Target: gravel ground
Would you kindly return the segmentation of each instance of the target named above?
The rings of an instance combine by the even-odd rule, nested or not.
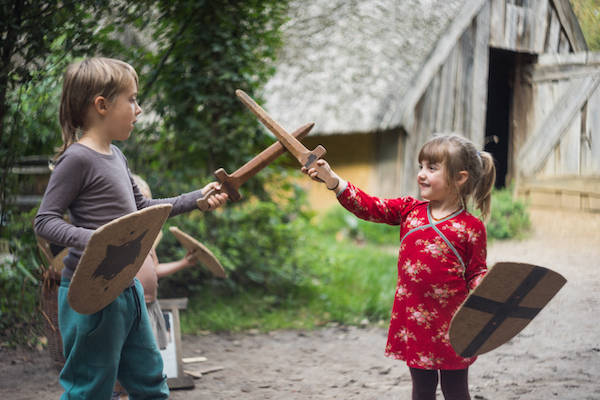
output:
[[[497,242],[489,247],[488,264],[492,265],[497,261],[521,261],[548,267],[564,275],[569,281],[542,312],[515,338],[492,352],[482,355],[470,370],[471,397],[478,400],[600,399],[600,331],[596,323],[600,299],[600,214],[577,214],[548,210],[532,210],[533,233],[526,240]],[[206,362],[185,365],[188,370],[199,371],[218,366],[224,368],[195,380],[195,389],[172,391],[172,399],[381,399],[409,399],[411,386],[408,370],[404,363],[388,359],[383,355],[387,330],[387,322],[363,327],[330,326],[312,331],[277,331],[264,334],[256,333],[183,336],[183,353],[186,357],[205,356]],[[57,399],[62,392],[57,380],[57,374],[46,351],[0,349],[0,399]]]

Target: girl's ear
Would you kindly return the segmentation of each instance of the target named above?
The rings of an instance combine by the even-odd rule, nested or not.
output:
[[[107,99],[102,96],[98,96],[94,98],[93,106],[96,112],[97,112],[102,115],[105,115],[108,109],[108,103]]]
[[[469,177],[469,175],[468,171],[462,170],[457,173],[457,177],[456,182],[459,187],[466,183]]]

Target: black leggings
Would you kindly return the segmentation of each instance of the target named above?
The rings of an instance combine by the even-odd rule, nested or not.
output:
[[[439,370],[439,374],[441,382],[441,388],[445,400],[470,400],[468,385],[468,368],[460,370]],[[412,391],[412,400],[436,400],[436,390],[438,382],[438,370],[427,370],[410,368],[411,377],[413,386]]]

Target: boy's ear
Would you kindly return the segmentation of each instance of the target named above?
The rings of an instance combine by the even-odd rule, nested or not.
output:
[[[468,171],[462,170],[464,171],[459,171],[457,175],[457,179],[456,181],[458,185],[458,186],[462,186],[468,179],[469,175]]]
[[[108,103],[107,99],[102,96],[98,96],[94,98],[93,106],[96,111],[101,115],[105,115],[108,109]]]

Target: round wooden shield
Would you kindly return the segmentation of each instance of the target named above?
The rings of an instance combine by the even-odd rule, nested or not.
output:
[[[521,331],[541,310],[561,288],[566,283],[566,279],[561,275],[549,269],[529,264],[505,262],[499,262],[492,267],[477,287],[467,298],[453,317],[449,330],[450,342],[456,353],[463,357],[471,357],[488,352],[507,342]]]
[[[89,241],[81,257],[70,284],[68,295],[68,300],[72,308],[76,311],[83,314],[92,314],[102,309],[116,299],[131,283],[153,245],[157,236],[169,214],[172,207],[170,204],[160,204],[143,209],[116,219],[102,226],[95,231]]]
[[[170,227],[169,230],[181,244],[185,248],[190,252],[191,252],[196,260],[207,268],[215,277],[224,278],[226,277],[226,273],[222,265],[209,249],[191,236],[176,227]]]

